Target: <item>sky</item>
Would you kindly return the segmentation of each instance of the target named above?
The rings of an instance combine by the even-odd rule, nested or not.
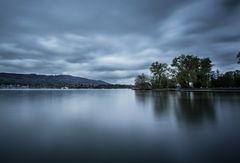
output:
[[[132,84],[137,74],[144,73],[149,74],[149,67],[151,63],[157,61],[170,64],[173,58],[182,54],[192,54],[201,57],[210,57],[214,65],[214,69],[218,69],[223,72],[232,70],[239,69],[239,65],[237,65],[236,56],[240,48],[240,0],[234,0],[119,0],[0,0],[0,72],[30,73],[45,74],[64,74],[84,77],[92,79],[100,79],[111,83]]]

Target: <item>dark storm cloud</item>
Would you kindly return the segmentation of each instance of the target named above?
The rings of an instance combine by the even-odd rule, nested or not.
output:
[[[154,0],[150,1],[146,0],[104,0],[99,1],[97,0],[66,0],[50,1],[46,0],[38,1],[22,0],[14,1],[5,1],[0,1],[2,10],[1,12],[1,16],[4,26],[8,28],[14,29],[19,32],[44,33],[58,33],[62,31],[73,31],[78,33],[87,32],[85,33],[103,32],[124,33],[129,32],[131,33],[136,31],[147,32],[144,30],[150,29],[154,30],[154,26],[158,24],[160,19],[164,19],[168,15],[177,7],[185,1],[179,2],[174,0],[170,0],[166,2],[161,2],[158,0]],[[11,32],[6,29],[7,34]],[[17,24],[16,28],[13,26]]]
[[[54,1],[44,0],[40,1],[30,0],[0,0],[0,71],[27,73],[69,74],[92,78],[107,80],[109,82],[132,82],[136,74],[143,72],[148,73],[148,66],[154,61],[166,62],[170,63],[172,58],[180,54],[194,54],[203,57],[209,57],[213,60],[215,67],[224,71],[238,68],[236,64],[235,56],[240,49],[240,24],[239,20],[240,14],[240,1],[236,0],[167,0],[78,0],[62,0]]]
[[[240,1],[238,0],[223,0],[223,2],[222,6],[227,9],[231,12],[236,9],[239,8],[240,4]]]
[[[231,35],[233,36],[229,35],[225,35],[227,36],[216,36],[214,39],[214,41],[219,42],[225,43],[223,42],[227,43],[226,42],[232,43],[230,42],[240,42],[240,35]]]

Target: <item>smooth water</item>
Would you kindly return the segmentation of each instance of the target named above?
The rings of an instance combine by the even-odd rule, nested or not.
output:
[[[0,163],[9,162],[82,162],[124,162],[226,162],[240,162],[240,93],[234,93],[188,92],[167,92],[145,91],[121,90],[0,90]]]

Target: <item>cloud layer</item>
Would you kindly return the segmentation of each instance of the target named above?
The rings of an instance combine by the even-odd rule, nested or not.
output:
[[[217,68],[223,71],[239,68],[236,62],[236,55],[240,48],[240,1],[236,0],[167,0],[78,0],[59,0],[53,1],[43,0],[39,1],[31,0],[19,0],[15,1],[5,0],[0,0],[0,18],[1,22],[0,31],[0,71],[5,72],[32,73],[55,74],[70,74],[89,78],[100,79],[115,83],[133,83],[134,77],[141,72],[148,72],[149,65],[154,61],[170,63],[172,58],[181,54],[193,54],[203,57],[210,57]]]

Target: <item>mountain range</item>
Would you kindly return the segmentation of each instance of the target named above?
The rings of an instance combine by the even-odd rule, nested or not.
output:
[[[68,75],[45,75],[31,74],[27,74],[7,73],[0,73],[0,85],[8,86],[10,85],[19,86],[38,87],[49,87],[53,88],[68,87],[74,88],[89,87],[94,87],[105,86],[112,85],[102,80],[95,80],[79,77]]]

